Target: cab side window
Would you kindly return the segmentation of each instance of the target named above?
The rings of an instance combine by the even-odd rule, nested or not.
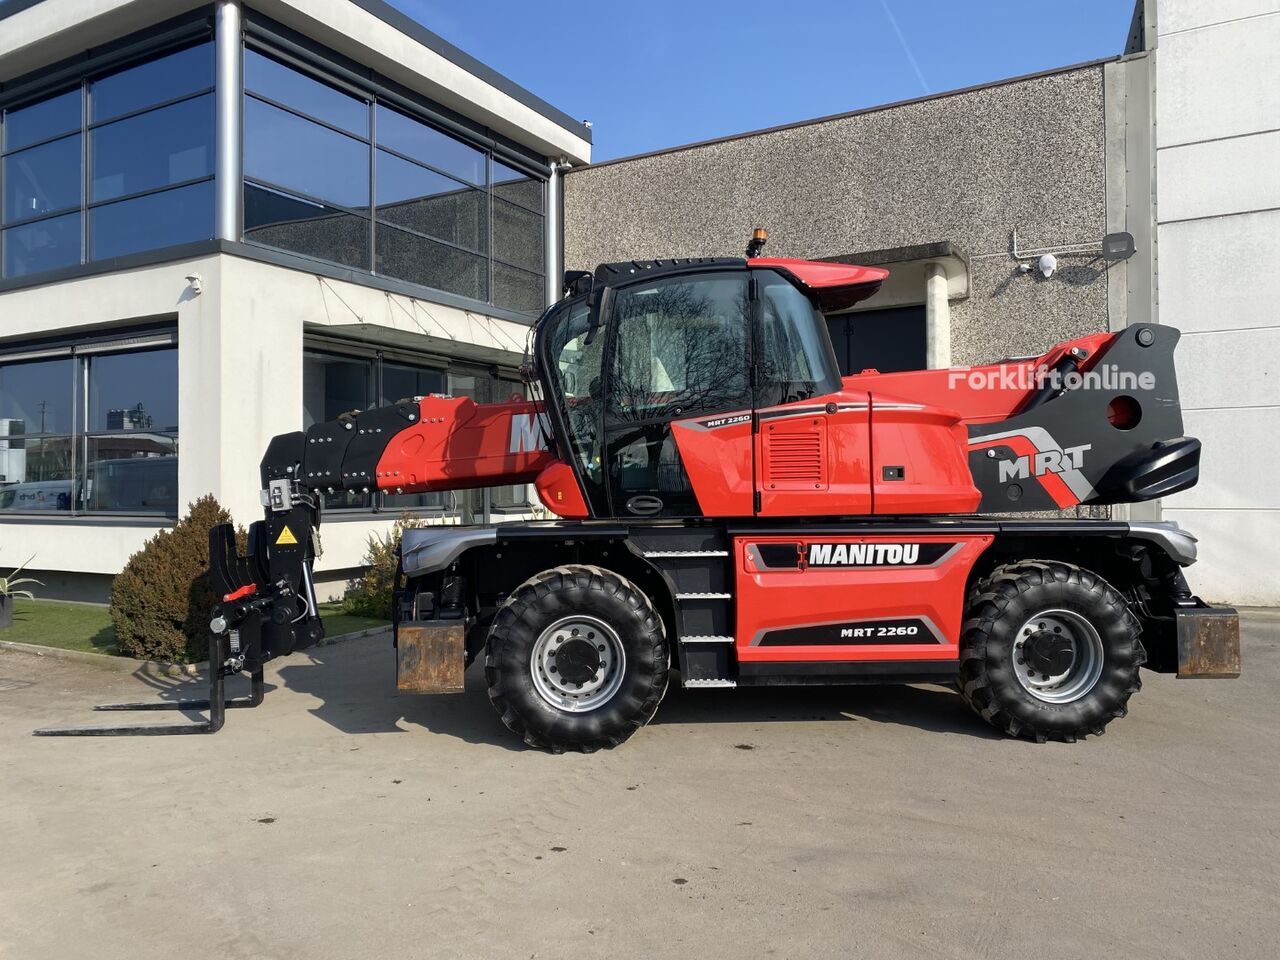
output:
[[[587,489],[588,498],[602,507],[604,482],[600,428],[602,388],[601,375],[606,335],[603,327],[591,326],[591,310],[584,302],[570,306],[567,312],[551,321],[554,325],[550,330],[552,367],[558,379],[569,431],[569,445]]]
[[[750,406],[748,355],[750,316],[745,275],[738,273],[683,278],[675,277],[621,289],[613,297],[612,322],[617,332],[608,404],[609,419],[616,422],[680,418]]]
[[[803,293],[784,278],[766,273],[760,277],[761,324],[759,342],[760,388],[757,405],[769,406],[802,400],[838,389],[839,382],[834,359],[827,337],[825,320]]]

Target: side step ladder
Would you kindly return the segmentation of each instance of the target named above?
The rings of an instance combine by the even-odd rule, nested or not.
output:
[[[95,705],[94,710],[106,712],[141,711],[189,711],[208,710],[208,720],[183,724],[140,724],[113,726],[87,726],[37,729],[32,733],[36,736],[82,737],[187,735],[216,733],[223,727],[226,709],[244,709],[258,707],[264,700],[263,672],[261,665],[250,674],[251,688],[248,697],[224,698],[224,677],[240,672],[226,665],[226,640],[224,636],[210,636],[210,674],[208,699],[113,703]]]

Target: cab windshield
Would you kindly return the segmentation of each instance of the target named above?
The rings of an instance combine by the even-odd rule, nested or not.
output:
[[[545,350],[543,356],[560,398],[559,402],[567,422],[570,450],[576,465],[589,487],[601,488],[603,481],[600,436],[600,416],[602,364],[606,337],[603,326],[590,327],[591,309],[584,300],[568,303],[544,321]]]

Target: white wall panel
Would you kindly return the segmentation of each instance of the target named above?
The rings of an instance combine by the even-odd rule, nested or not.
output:
[[[1280,11],[1280,0],[1146,0],[1149,8],[1158,4],[1157,28],[1162,48],[1167,34]]]
[[[1275,441],[1280,434],[1280,406],[1264,408],[1242,408],[1223,410],[1184,411],[1184,428],[1187,435],[1200,438],[1204,445],[1198,486],[1164,500],[1166,508],[1215,508],[1280,510],[1280,484],[1272,479],[1280,475],[1280,446]]]
[[[1157,60],[1157,145],[1161,147],[1280,128],[1280,84],[1268,79],[1273,74],[1280,49],[1280,13],[1161,38]]]
[[[1267,211],[1236,216],[1167,224],[1159,228],[1161,322],[1177,327],[1185,333],[1280,325],[1280,302],[1273,294],[1280,265],[1280,211]]]
[[[1160,149],[1157,153],[1158,196],[1157,215],[1159,222],[1280,208],[1280,131],[1224,140]]]
[[[1274,605],[1280,601],[1280,589],[1276,571],[1280,569],[1280,511],[1255,509],[1245,510],[1192,510],[1165,508],[1164,518],[1178,523],[1199,538],[1197,563],[1186,570],[1186,576],[1193,591],[1209,602],[1220,602],[1244,605]]]
[[[1184,335],[1177,348],[1175,359],[1182,404],[1185,409],[1201,409],[1273,406],[1280,402],[1280,327],[1256,330]]]

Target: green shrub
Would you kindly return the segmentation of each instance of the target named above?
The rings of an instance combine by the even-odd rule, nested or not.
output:
[[[343,601],[343,610],[351,615],[388,620],[392,619],[392,599],[399,548],[404,530],[426,526],[425,520],[406,513],[397,519],[387,535],[370,535],[363,563],[365,570],[359,577],[348,582]]]
[[[170,530],[161,530],[133,555],[113,583],[110,604],[110,614],[120,652],[132,657],[178,662],[191,662],[205,659],[208,651],[208,624],[212,607],[220,598],[214,596],[208,577],[208,538],[211,527],[232,519],[211,494],[189,505],[188,513]],[[237,529],[238,550],[245,552],[247,538],[243,529]]]

